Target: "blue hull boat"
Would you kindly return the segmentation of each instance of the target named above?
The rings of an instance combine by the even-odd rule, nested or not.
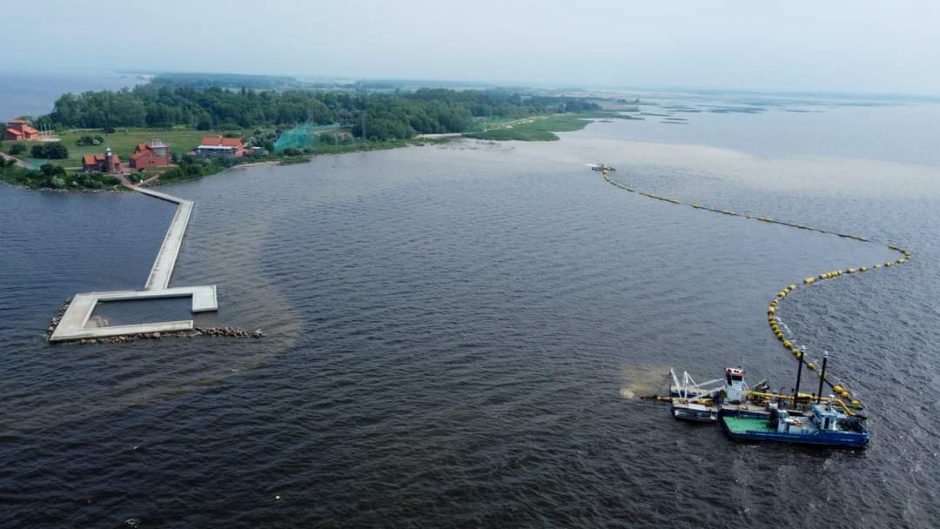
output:
[[[835,411],[831,405],[821,405],[813,404],[808,414],[791,415],[784,409],[771,408],[769,417],[759,417],[740,415],[724,415],[719,419],[723,429],[731,439],[743,441],[766,441],[823,446],[856,448],[868,446],[870,435],[860,420]]]

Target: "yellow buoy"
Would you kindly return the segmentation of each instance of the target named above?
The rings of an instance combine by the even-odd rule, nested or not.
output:
[[[862,403],[858,400],[852,400],[851,403],[852,406],[857,408],[861,408],[862,407]]]
[[[773,307],[769,307],[768,310],[768,314],[775,314],[775,308]]]
[[[792,346],[792,342],[788,340],[787,340],[783,342],[783,345],[788,348],[789,348]]]
[[[844,390],[844,388],[840,385],[836,385],[832,387],[833,391],[833,392],[837,394],[841,394]]]
[[[807,363],[807,368],[811,370],[815,370],[816,366],[814,363]]]

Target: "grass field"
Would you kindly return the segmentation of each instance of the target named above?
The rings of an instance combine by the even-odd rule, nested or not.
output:
[[[67,131],[59,134],[60,139],[67,148],[70,156],[64,160],[50,160],[48,161],[63,166],[69,170],[82,169],[82,157],[86,154],[103,153],[106,148],[110,147],[114,153],[119,155],[123,163],[127,163],[137,143],[146,142],[152,139],[159,139],[168,144],[172,153],[183,154],[188,152],[198,145],[203,136],[223,134],[221,132],[203,131],[188,129],[119,129],[115,133],[105,134],[98,129],[91,129],[87,130],[78,129]],[[105,139],[101,145],[76,146],[76,141],[83,136],[101,136]],[[28,152],[36,142],[18,142],[23,144],[27,150],[23,155],[31,163],[46,164],[47,160],[36,160],[29,158]],[[9,148],[14,142],[4,141],[2,146],[3,152],[8,152]],[[245,136],[250,134],[249,130],[244,132]],[[229,133],[234,131],[225,131]]]
[[[555,132],[575,131],[583,128],[591,122],[587,117],[580,114],[555,114],[548,116],[534,117],[516,121],[506,125],[494,127],[484,131],[464,134],[471,138],[503,141],[515,140],[520,141],[554,141],[559,139]]]

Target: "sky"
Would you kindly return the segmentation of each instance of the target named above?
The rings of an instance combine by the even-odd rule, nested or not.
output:
[[[79,69],[259,73],[341,78],[444,80],[542,86],[700,88],[819,92],[940,94],[940,3],[935,0],[738,0],[562,1],[466,0],[462,1],[292,0],[153,0],[145,2],[108,0],[32,0],[3,6],[5,52],[0,57],[0,71]]]

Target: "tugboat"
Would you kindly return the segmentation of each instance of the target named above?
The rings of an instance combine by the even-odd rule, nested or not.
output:
[[[842,447],[864,447],[869,443],[870,437],[860,418],[850,416],[835,409],[833,405],[835,397],[831,394],[826,404],[816,403],[812,404],[808,413],[797,412],[792,415],[786,408],[786,400],[782,399],[777,403],[771,403],[769,407],[769,418],[745,416],[721,416],[721,425],[726,434],[734,440],[753,441],[767,441]]]

